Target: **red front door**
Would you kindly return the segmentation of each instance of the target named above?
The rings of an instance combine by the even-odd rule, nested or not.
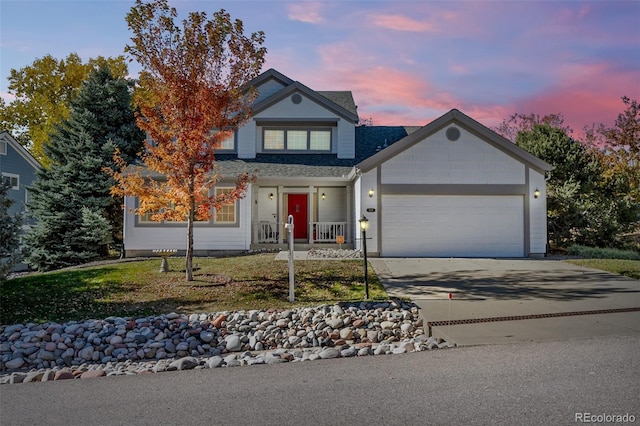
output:
[[[288,194],[288,215],[292,215],[294,220],[294,239],[308,239],[308,194]]]

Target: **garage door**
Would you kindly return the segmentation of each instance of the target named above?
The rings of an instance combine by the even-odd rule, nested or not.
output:
[[[524,257],[524,219],[523,196],[426,196],[404,195],[382,195],[382,230],[381,255],[390,257]]]

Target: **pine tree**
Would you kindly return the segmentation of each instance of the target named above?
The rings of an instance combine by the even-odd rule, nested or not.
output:
[[[4,182],[0,181],[0,284],[6,279],[6,276],[18,259],[17,250],[19,247],[19,235],[22,223],[22,217],[19,215],[9,215],[8,210],[13,201],[7,197],[8,186]]]
[[[90,74],[72,105],[71,117],[58,125],[45,148],[46,155],[51,159],[50,168],[39,170],[38,177],[31,191],[30,210],[39,223],[27,234],[26,241],[29,262],[41,270],[46,270],[83,263],[106,253],[107,243],[114,239],[112,231],[119,237],[121,226],[121,200],[111,197],[110,189],[114,182],[103,169],[113,166],[113,155],[117,147],[130,162],[140,149],[144,136],[135,126],[129,82],[114,78],[108,68],[101,67]]]

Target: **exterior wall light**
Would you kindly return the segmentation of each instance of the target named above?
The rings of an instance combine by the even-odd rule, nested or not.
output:
[[[321,196],[322,200],[325,200],[326,196],[325,193],[322,193]]]
[[[534,191],[533,195],[535,199],[539,198],[540,194],[540,191],[537,187]]]
[[[272,200],[273,200],[274,196],[274,194],[272,193],[269,194],[269,199]]]
[[[375,193],[373,188],[370,188],[368,192],[368,196],[371,198],[373,198],[373,197]]]

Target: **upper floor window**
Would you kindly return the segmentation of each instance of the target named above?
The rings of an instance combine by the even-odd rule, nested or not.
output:
[[[217,149],[217,151],[231,151],[235,150],[235,138],[236,140],[235,132],[232,132],[227,138],[222,141],[220,145]],[[214,133],[214,134],[218,132],[217,129]]]
[[[7,155],[7,142],[4,141],[0,141],[0,155]]]
[[[263,151],[314,151],[327,152],[331,151],[331,129],[291,129],[265,128],[263,132]]]
[[[3,171],[2,176],[2,180],[3,184],[8,185],[10,189],[15,190],[19,190],[19,187],[20,179],[19,175],[10,173],[4,173]]]

